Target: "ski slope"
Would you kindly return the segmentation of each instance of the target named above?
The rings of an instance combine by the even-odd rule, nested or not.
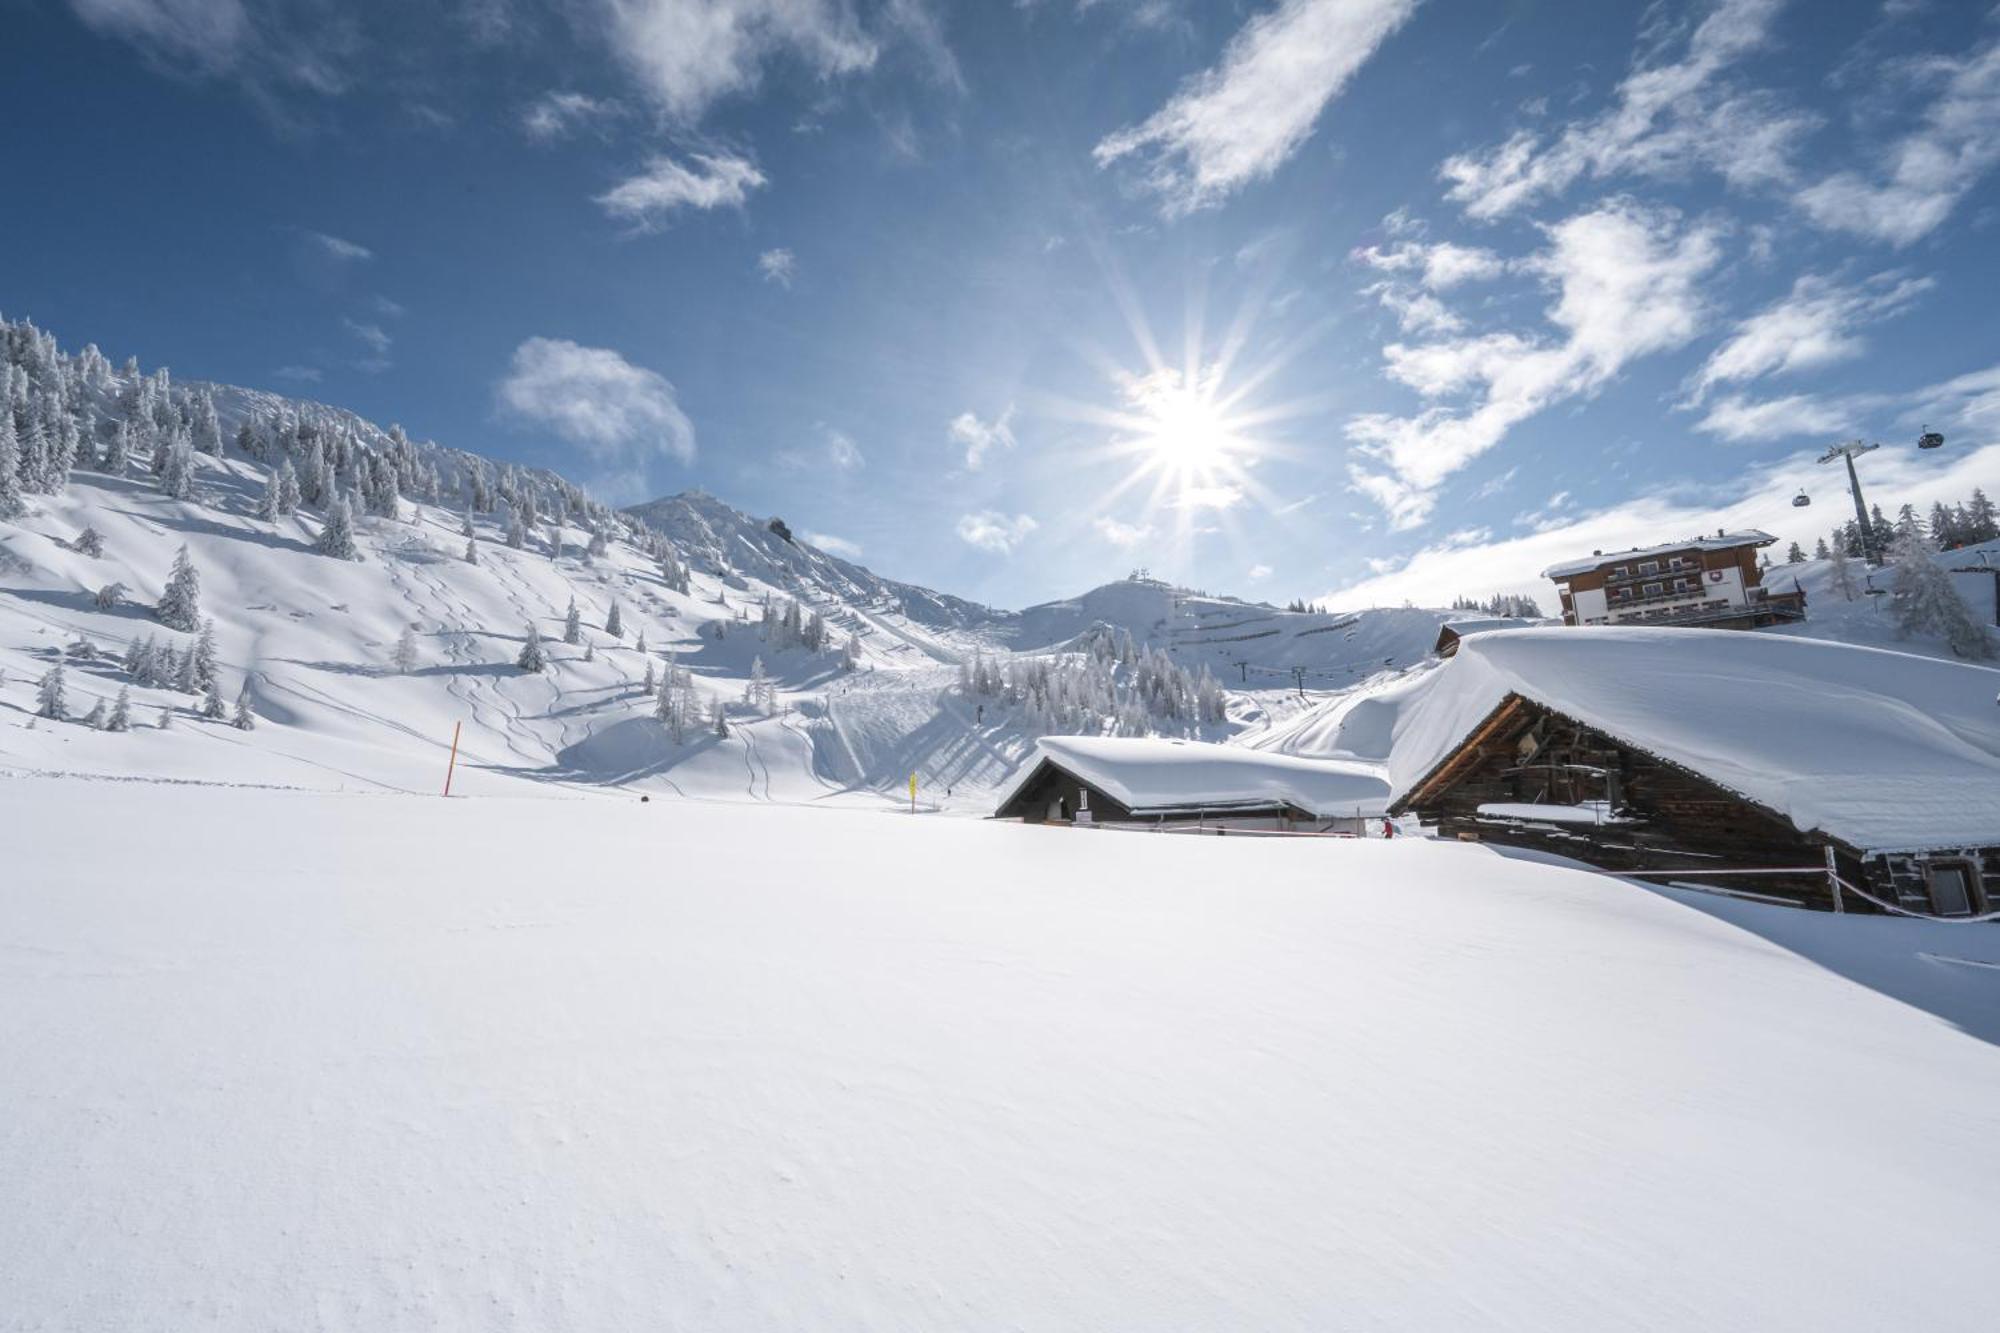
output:
[[[0,887],[0,1287],[10,1328],[917,1329],[1990,1329],[2000,1317],[1989,1257],[2000,1170],[2000,950],[1991,931],[1726,905],[1718,912],[1593,874],[1433,841],[1222,840],[1034,828],[838,809],[770,808],[609,798],[452,800],[47,780],[6,782],[10,868]]]

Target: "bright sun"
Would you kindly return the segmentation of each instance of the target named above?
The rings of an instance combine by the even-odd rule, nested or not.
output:
[[[1179,376],[1169,372],[1148,377],[1133,388],[1131,395],[1136,412],[1134,441],[1145,456],[1143,462],[1170,483],[1182,485],[1206,483],[1233,465],[1240,443],[1220,408],[1201,387],[1190,387]]]

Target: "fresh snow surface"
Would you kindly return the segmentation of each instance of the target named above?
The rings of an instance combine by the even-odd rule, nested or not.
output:
[[[2000,1050],[1966,1029],[2000,1037],[1993,932],[1708,902],[1456,843],[1118,836],[881,813],[607,799],[473,800],[209,790],[48,779],[5,783],[10,845],[0,898],[0,1324],[27,1329],[1053,1329],[1988,1330],[2000,1322],[1990,1251],[2000,1172]],[[1832,967],[1811,960],[1838,926]]]
[[[1118,800],[1136,814],[1286,803],[1319,817],[1381,814],[1387,805],[1388,783],[1380,764],[1307,758],[1228,745],[1160,738],[1044,737],[1039,743],[1040,754]],[[1032,777],[1036,764],[1022,764],[1015,788]],[[997,802],[1003,804],[1014,795],[1011,788]]]
[[[1412,789],[1511,692],[1521,695],[1684,767],[1791,819],[1800,830],[1820,830],[1864,851],[1986,845],[2000,841],[2000,670],[1824,641],[1735,631],[1664,628],[1582,627],[1471,635],[1439,670],[1421,705],[1400,716],[1388,769],[1397,796]]]

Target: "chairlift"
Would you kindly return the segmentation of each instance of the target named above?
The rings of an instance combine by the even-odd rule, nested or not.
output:
[[[1810,506],[1811,502],[1811,497],[1804,491],[1802,490],[1794,496],[1791,502],[1793,507],[1801,508]]]
[[[1941,433],[1932,431],[1926,426],[1920,436],[1916,446],[1921,450],[1928,450],[1940,448],[1944,443],[1944,437]]]

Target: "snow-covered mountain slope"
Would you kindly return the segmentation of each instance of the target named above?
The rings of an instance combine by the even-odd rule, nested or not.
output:
[[[1293,612],[1258,603],[1194,592],[1155,580],[1136,577],[1101,586],[1077,597],[1038,605],[992,622],[995,639],[1018,650],[1069,643],[1098,625],[1130,633],[1136,640],[1165,648],[1179,665],[1191,670],[1206,666],[1230,687],[1249,691],[1296,685],[1301,670],[1308,689],[1343,688],[1384,669],[1401,669],[1423,661],[1433,646],[1440,626],[1467,613],[1410,608],[1371,608],[1342,612]]]
[[[624,800],[479,801],[126,788],[50,780],[10,784],[0,959],[0,1283],[7,1325],[25,1328],[684,1329],[1541,1330],[1991,1329],[2000,1318],[1990,1263],[2000,1077],[1997,932],[1673,895],[1455,842],[1203,838],[1072,832],[847,810],[757,809]]]
[[[1021,686],[970,696],[959,687],[960,664],[1000,659],[1015,615],[890,580],[803,544],[707,495],[688,495],[615,514],[553,474],[510,467],[405,436],[321,404],[112,368],[91,350],[71,358],[30,325],[0,325],[0,391],[25,429],[14,486],[0,491],[0,767],[189,781],[424,790],[440,785],[456,727],[460,743],[459,791],[514,778],[763,801],[903,797],[914,773],[923,799],[978,808],[1059,715],[1071,725],[1188,731],[1193,723],[1131,693],[1142,673],[1125,663],[1103,669],[1089,712],[1070,691],[1044,698],[1026,685],[1077,679],[1079,654],[1049,647]],[[155,611],[182,548],[201,585],[196,615],[176,630]],[[203,714],[211,672],[223,712],[245,691],[261,725],[248,732]],[[355,502],[352,557],[322,551],[336,499]],[[672,674],[681,724],[663,724],[649,682]],[[61,666],[67,721],[44,716],[43,687]],[[518,668],[531,626],[548,647],[544,670]],[[213,630],[196,679],[180,670],[205,623]],[[1193,672],[1167,682],[1183,705],[1195,697]],[[98,728],[83,719],[112,722],[123,692],[130,726]],[[570,604],[578,608],[574,642],[563,643]],[[1204,735],[1229,734],[1220,709]]]
[[[931,630],[978,629],[1005,615],[984,606],[923,587],[882,578],[866,568],[829,553],[772,526],[782,520],[759,521],[704,492],[694,491],[633,506],[624,511],[669,538],[689,564],[726,582],[751,578],[849,619],[850,626],[872,625],[941,660],[958,661],[959,647],[926,634],[912,633],[913,625]]]

